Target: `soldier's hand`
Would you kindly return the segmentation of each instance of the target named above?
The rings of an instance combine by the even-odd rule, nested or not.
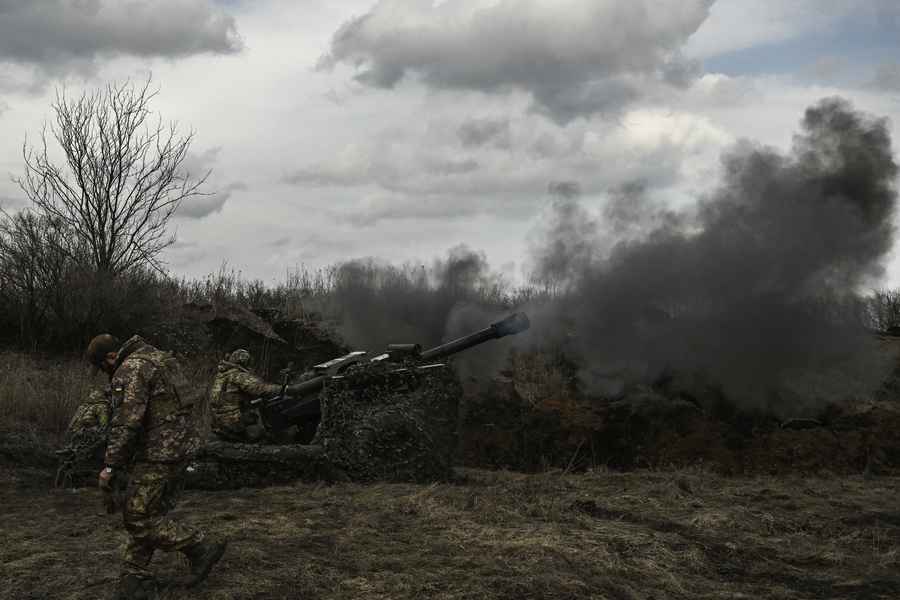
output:
[[[113,470],[111,467],[106,467],[101,470],[99,474],[98,485],[101,490],[106,489],[111,489],[112,486]]]
[[[106,467],[99,474],[98,485],[100,489],[104,506],[108,514],[112,514],[116,512],[118,507],[117,502],[116,491],[114,485],[115,472],[111,467]]]

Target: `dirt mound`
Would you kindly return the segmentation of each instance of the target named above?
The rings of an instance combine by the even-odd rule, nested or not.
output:
[[[287,319],[273,311],[253,311],[243,306],[225,303],[187,303],[177,313],[139,333],[157,346],[188,356],[206,356],[208,361],[215,361],[236,348],[245,348],[253,354],[255,367],[265,378],[273,378],[290,362],[299,368],[305,368],[346,353],[347,348],[329,325],[311,317],[306,319]]]

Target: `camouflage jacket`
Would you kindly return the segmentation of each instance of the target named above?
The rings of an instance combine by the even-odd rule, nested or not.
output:
[[[108,466],[121,466],[134,462],[149,462],[170,463],[185,460],[196,449],[198,441],[193,410],[197,398],[173,355],[151,346],[137,335],[125,342],[116,357],[116,368],[111,380],[111,394],[113,403],[119,407],[112,420],[105,460]]]
[[[76,410],[68,426],[68,436],[74,436],[89,430],[104,430],[109,424],[112,411],[108,388],[103,390],[97,389],[92,390],[87,398]]]
[[[218,365],[217,372],[212,385],[209,398],[213,431],[233,433],[243,429],[242,416],[250,410],[249,402],[257,397],[278,394],[281,390],[281,385],[268,383],[242,366],[223,360]]]

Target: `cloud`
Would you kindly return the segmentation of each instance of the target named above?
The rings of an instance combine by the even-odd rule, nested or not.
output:
[[[875,74],[873,79],[870,83],[870,87],[878,90],[890,92],[900,92],[900,63],[896,62],[889,62],[879,65],[876,69]]]
[[[441,221],[469,216],[468,211],[461,210],[459,203],[455,198],[441,195],[429,197],[413,196],[401,193],[378,193],[367,197],[351,211],[340,217],[355,226],[361,228],[375,226],[379,221],[388,220],[420,220],[435,219]]]
[[[583,115],[614,112],[640,97],[645,86],[671,85],[684,86],[696,75],[697,65],[684,59],[679,50],[704,21],[714,0],[687,0],[673,4],[641,0],[622,2],[611,0],[447,0],[441,4],[416,0],[381,0],[367,13],[348,21],[334,34],[329,52],[320,59],[319,68],[328,69],[342,63],[355,68],[358,82],[377,88],[392,88],[405,78],[415,75],[431,88],[502,93],[514,88],[531,94],[535,109],[564,124]]]
[[[0,196],[0,210],[15,210],[24,207],[26,203],[24,199],[16,197],[8,196]]]
[[[859,36],[861,31],[869,38],[889,32],[900,32],[900,4],[893,0],[789,0],[719,0],[711,7],[709,17],[683,47],[684,55],[705,59],[779,45],[800,40],[817,40],[825,52],[835,40],[845,36]],[[763,56],[761,60],[771,60],[771,56]],[[853,46],[859,45],[859,40],[853,40]]]
[[[175,214],[176,217],[187,219],[201,219],[215,213],[220,212],[234,192],[247,190],[248,186],[244,183],[239,181],[230,183],[223,186],[217,183],[218,177],[212,167],[217,161],[222,150],[221,145],[204,150],[200,154],[188,153],[181,166],[181,171],[196,179],[209,173],[210,177],[200,191],[209,194],[188,198],[180,204]],[[207,192],[211,188],[216,191]]]
[[[321,187],[352,187],[365,185],[374,179],[379,178],[377,174],[371,173],[367,168],[360,166],[346,166],[323,162],[317,164],[301,167],[284,177],[283,182],[295,185],[307,185]]]
[[[487,214],[518,220],[529,219],[547,199],[547,195],[570,189],[594,198],[633,181],[641,181],[649,189],[667,188],[679,182],[690,165],[716,159],[715,152],[733,139],[704,118],[675,111],[641,110],[628,112],[619,123],[608,123],[600,119],[584,120],[563,129],[533,114],[500,120],[483,117],[437,118],[421,127],[400,134],[392,128],[373,135],[368,141],[349,144],[327,159],[300,166],[281,180],[295,186],[339,190],[346,187],[359,197],[351,206],[331,207],[335,218],[363,228],[383,220],[410,219],[437,220]]]
[[[240,182],[234,182],[217,191],[207,195],[193,197],[182,202],[177,211],[176,215],[181,218],[200,219],[221,211],[234,192],[248,189],[244,183]]]
[[[202,261],[210,256],[216,254],[216,249],[193,242],[186,242],[179,239],[165,250],[164,259],[168,265],[177,269],[186,267]]]
[[[623,365],[635,381],[651,382],[664,372],[700,372],[723,387],[727,397],[756,404],[788,402],[794,396],[779,392],[789,389],[797,374],[811,368],[828,370],[848,359],[865,372],[876,363],[871,336],[860,327],[854,304],[846,302],[883,272],[883,265],[894,242],[898,166],[894,159],[887,119],[856,111],[848,101],[831,96],[807,108],[789,154],[744,140],[724,155],[721,179],[712,193],[699,199],[688,211],[673,211],[646,198],[640,184],[622,189],[619,198],[607,205],[603,219],[594,219],[578,199],[558,198],[551,218],[542,226],[533,249],[533,281],[568,292],[532,312],[532,331],[546,338],[560,331],[574,331],[566,353],[582,366],[582,381],[600,393],[609,383],[609,367]],[[819,405],[847,396],[843,387],[816,394]],[[872,383],[883,381],[883,373],[873,373]],[[785,413],[799,407],[783,405]]]
[[[850,66],[849,61],[844,57],[833,55],[826,55],[820,57],[813,63],[806,68],[802,73],[816,81],[832,81],[838,76],[847,71]]]
[[[31,69],[37,74],[53,74],[67,70],[90,70],[95,60],[123,56],[179,58],[202,53],[229,54],[240,51],[243,45],[237,30],[234,18],[210,0],[135,0],[124,2],[113,0],[0,0],[0,63],[16,69]]]
[[[460,125],[457,133],[463,148],[475,148],[490,145],[500,148],[510,148],[510,123],[508,118],[490,119],[492,118],[478,119],[473,118],[465,121]]]

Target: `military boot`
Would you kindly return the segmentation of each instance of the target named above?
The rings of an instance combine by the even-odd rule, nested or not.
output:
[[[117,584],[116,589],[112,597],[113,600],[158,600],[159,596],[157,582],[151,577],[128,573],[121,576]]]
[[[204,541],[183,551],[188,559],[190,567],[190,575],[183,581],[183,585],[190,588],[205,580],[209,573],[225,552],[227,545],[227,541],[221,540],[204,540]]]

